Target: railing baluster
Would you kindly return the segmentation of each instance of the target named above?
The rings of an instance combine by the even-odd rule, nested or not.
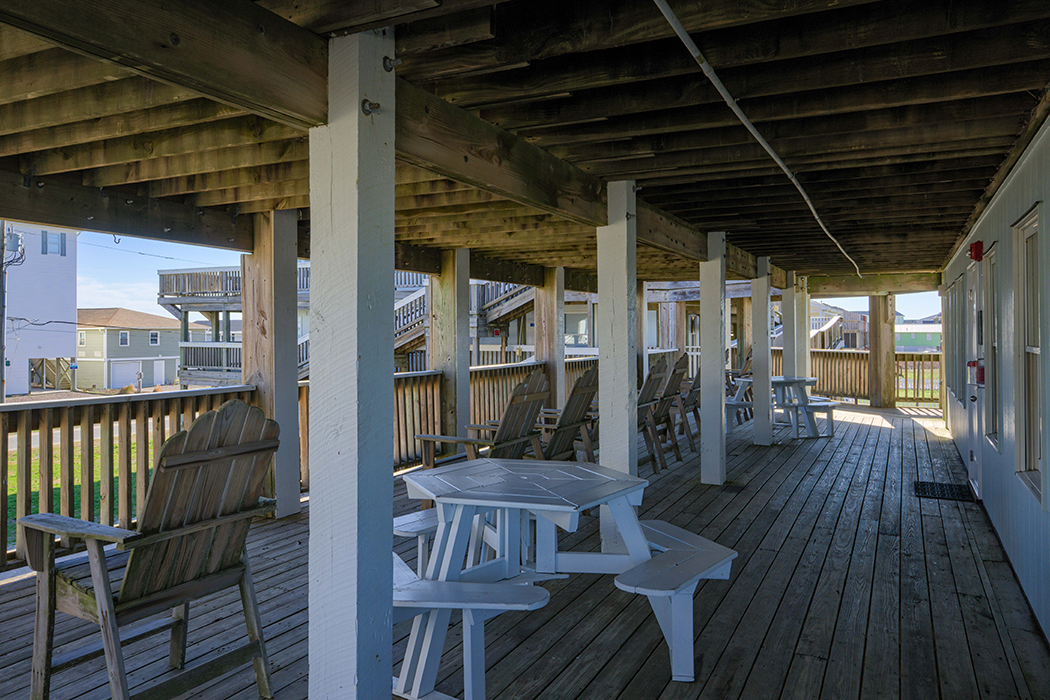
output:
[[[133,492],[132,473],[132,409],[130,403],[123,403],[119,407],[117,446],[118,450],[117,484],[118,522],[120,528],[129,528],[132,520],[132,496]]]
[[[17,434],[16,479],[16,519],[32,513],[32,420],[33,410],[25,410],[18,414]],[[17,555],[24,560],[25,554],[25,545],[22,528],[16,528],[16,543]]]
[[[136,451],[136,505],[135,510],[137,518],[145,504],[149,481],[149,445],[148,402],[139,400],[136,407],[136,424],[135,429]]]
[[[100,523],[112,526],[114,511],[113,484],[114,474],[114,434],[113,425],[114,419],[113,404],[103,404],[100,408],[99,428],[100,432],[99,488],[100,504]]]
[[[41,409],[38,434],[39,454],[39,476],[40,486],[38,492],[38,513],[51,513],[53,509],[54,485],[53,438],[53,416],[52,409]]]
[[[9,414],[0,414],[0,438],[2,442],[0,446],[0,463],[2,467],[0,471],[0,496],[3,500],[0,509],[0,545],[0,567],[7,563],[8,520],[9,516],[8,503],[8,464],[9,442]]]
[[[300,452],[301,490],[309,491],[310,482],[309,461],[309,384],[301,384],[298,389],[299,402]]]
[[[67,406],[60,411],[60,514],[71,517],[76,517],[75,486],[74,459],[74,446],[73,435],[74,431],[73,406]],[[62,537],[62,546],[68,547],[72,544],[69,538]]]
[[[81,470],[80,515],[81,520],[95,521],[95,476],[93,407],[87,403],[80,407],[81,414],[80,433]]]

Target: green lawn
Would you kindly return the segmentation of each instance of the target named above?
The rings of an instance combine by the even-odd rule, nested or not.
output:
[[[15,542],[16,501],[17,475],[17,456],[13,450],[8,458],[7,473],[6,516],[8,525],[7,535],[7,547],[12,548]],[[80,517],[82,476],[81,471],[82,456],[78,443],[74,455],[74,516]],[[32,512],[39,512],[40,467],[39,449],[32,449]],[[100,449],[96,441],[94,452],[95,475],[93,512],[95,521],[100,521],[100,503],[101,483],[99,477]],[[54,464],[52,512],[58,513],[60,509],[59,462],[56,449]],[[113,453],[114,475],[112,507],[114,511],[114,523],[116,519],[116,473],[118,456],[118,448],[114,446]],[[137,455],[137,445],[134,439],[131,446],[131,458],[134,471]],[[135,507],[135,475],[133,471],[131,489],[132,513]]]

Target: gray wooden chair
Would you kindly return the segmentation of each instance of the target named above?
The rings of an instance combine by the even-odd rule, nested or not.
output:
[[[545,409],[541,410],[541,428],[548,430],[548,436],[541,453],[535,455],[547,460],[575,461],[577,452],[576,441],[580,439],[587,462],[595,462],[590,427],[595,421],[591,416],[591,407],[598,390],[598,369],[595,365],[576,380],[563,408],[559,410]],[[556,422],[550,426],[546,421],[552,419]]]
[[[273,511],[273,502],[259,497],[278,444],[278,424],[244,402],[236,399],[198,417],[188,429],[172,436],[161,447],[135,532],[53,514],[35,514],[18,519],[24,529],[28,564],[38,572],[31,700],[46,700],[49,696],[51,674],[104,655],[113,699],[127,700],[131,697],[121,645],[170,630],[169,666],[182,669],[185,665],[190,600],[238,586],[249,637],[245,644],[173,676],[133,697],[170,698],[251,661],[254,665],[259,696],[273,698],[261,623],[245,545],[251,519]],[[53,657],[55,610],[100,624],[102,643],[92,643]],[[55,535],[85,540],[88,555],[55,562]],[[123,630],[123,626],[170,611],[170,615]],[[115,542],[117,551],[105,553],[103,546]]]
[[[642,434],[649,453],[654,456],[654,471],[660,471],[660,462],[655,461],[656,449],[652,442],[652,437],[648,429],[648,420],[650,412],[657,400],[657,396],[668,374],[668,369],[666,356],[661,356],[650,370],[643,383],[639,392],[638,403],[638,429]],[[662,452],[660,461],[662,461]]]
[[[646,416],[645,429],[651,437],[646,440],[646,444],[657,465],[656,471],[667,467],[664,455],[664,444],[660,434],[666,432],[676,457],[681,462],[682,455],[675,433],[671,411],[677,399],[679,399],[682,382],[688,370],[689,356],[683,353],[670,371],[664,388],[660,397],[653,402]]]
[[[420,434],[415,436],[423,445],[423,467],[428,468],[436,465],[436,444],[445,443],[462,445],[465,449],[467,459],[476,459],[483,454],[488,458],[521,459],[530,443],[536,451],[540,434],[536,426],[538,414],[549,394],[549,383],[542,367],[538,368],[514,389],[501,420],[495,424],[466,425],[469,430],[478,433],[478,437],[466,437]],[[480,437],[481,433],[487,433],[492,437]]]

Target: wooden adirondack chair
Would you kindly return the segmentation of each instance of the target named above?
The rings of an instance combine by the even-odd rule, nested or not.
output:
[[[556,419],[556,423],[550,430],[549,438],[543,446],[542,453],[536,453],[537,457],[548,460],[561,460],[576,461],[576,439],[580,438],[587,462],[595,462],[589,427],[594,421],[588,417],[593,400],[598,391],[598,370],[596,366],[591,368],[575,382],[563,409],[551,411],[543,410],[540,415]]]
[[[676,400],[680,398],[680,390],[682,382],[688,370],[689,359],[687,354],[682,354],[671,370],[660,398],[651,405],[651,409],[646,416],[645,429],[651,437],[646,440],[646,444],[658,467],[656,471],[666,467],[663,441],[660,436],[662,427],[668,435],[676,458],[681,462],[682,456],[674,430],[674,425],[671,414],[671,410]]]
[[[701,388],[701,373],[698,371],[689,385],[688,389],[681,393],[675,403],[676,412],[681,416],[680,432],[684,433],[690,445],[692,451],[696,452],[696,446],[691,429],[688,422],[688,414],[692,413],[695,419],[698,431],[700,424],[699,400]]]
[[[489,433],[491,437],[464,438],[452,436],[417,434],[416,438],[423,443],[423,466],[427,469],[436,465],[436,444],[441,443],[463,444],[468,459],[477,459],[486,448],[486,457],[518,459],[523,457],[527,447],[532,444],[537,454],[541,451],[536,423],[539,412],[549,393],[549,383],[542,368],[537,368],[529,377],[515,388],[500,421],[493,425],[467,425],[468,429],[480,434]]]
[[[170,631],[169,666],[184,668],[190,601],[238,585],[248,632],[248,643],[172,677],[133,697],[170,698],[250,661],[254,663],[258,692],[264,699],[273,697],[260,619],[244,541],[253,517],[272,512],[273,503],[259,497],[278,442],[278,424],[244,402],[236,399],[198,417],[189,428],[170,437],[160,449],[136,532],[52,514],[29,515],[18,520],[25,533],[28,563],[38,574],[31,700],[47,700],[52,673],[105,654],[113,699],[124,700],[131,698],[121,646],[159,632]],[[102,641],[53,657],[55,609],[100,624]],[[81,556],[55,562],[55,535],[83,539],[87,546],[87,561]],[[121,626],[171,610],[170,615],[120,632]],[[116,543],[118,550],[107,554],[103,548],[106,543]]]
[[[642,434],[650,454],[655,456],[656,452],[651,436],[648,430],[648,416],[654,405],[661,387],[667,377],[668,371],[666,356],[661,356],[646,377],[639,392],[638,405],[638,429]],[[654,460],[654,471],[660,471],[660,465]]]

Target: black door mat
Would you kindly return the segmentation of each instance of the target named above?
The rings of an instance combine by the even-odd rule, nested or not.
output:
[[[964,501],[975,501],[968,484],[961,485],[948,483],[917,481],[914,484],[916,497]]]

